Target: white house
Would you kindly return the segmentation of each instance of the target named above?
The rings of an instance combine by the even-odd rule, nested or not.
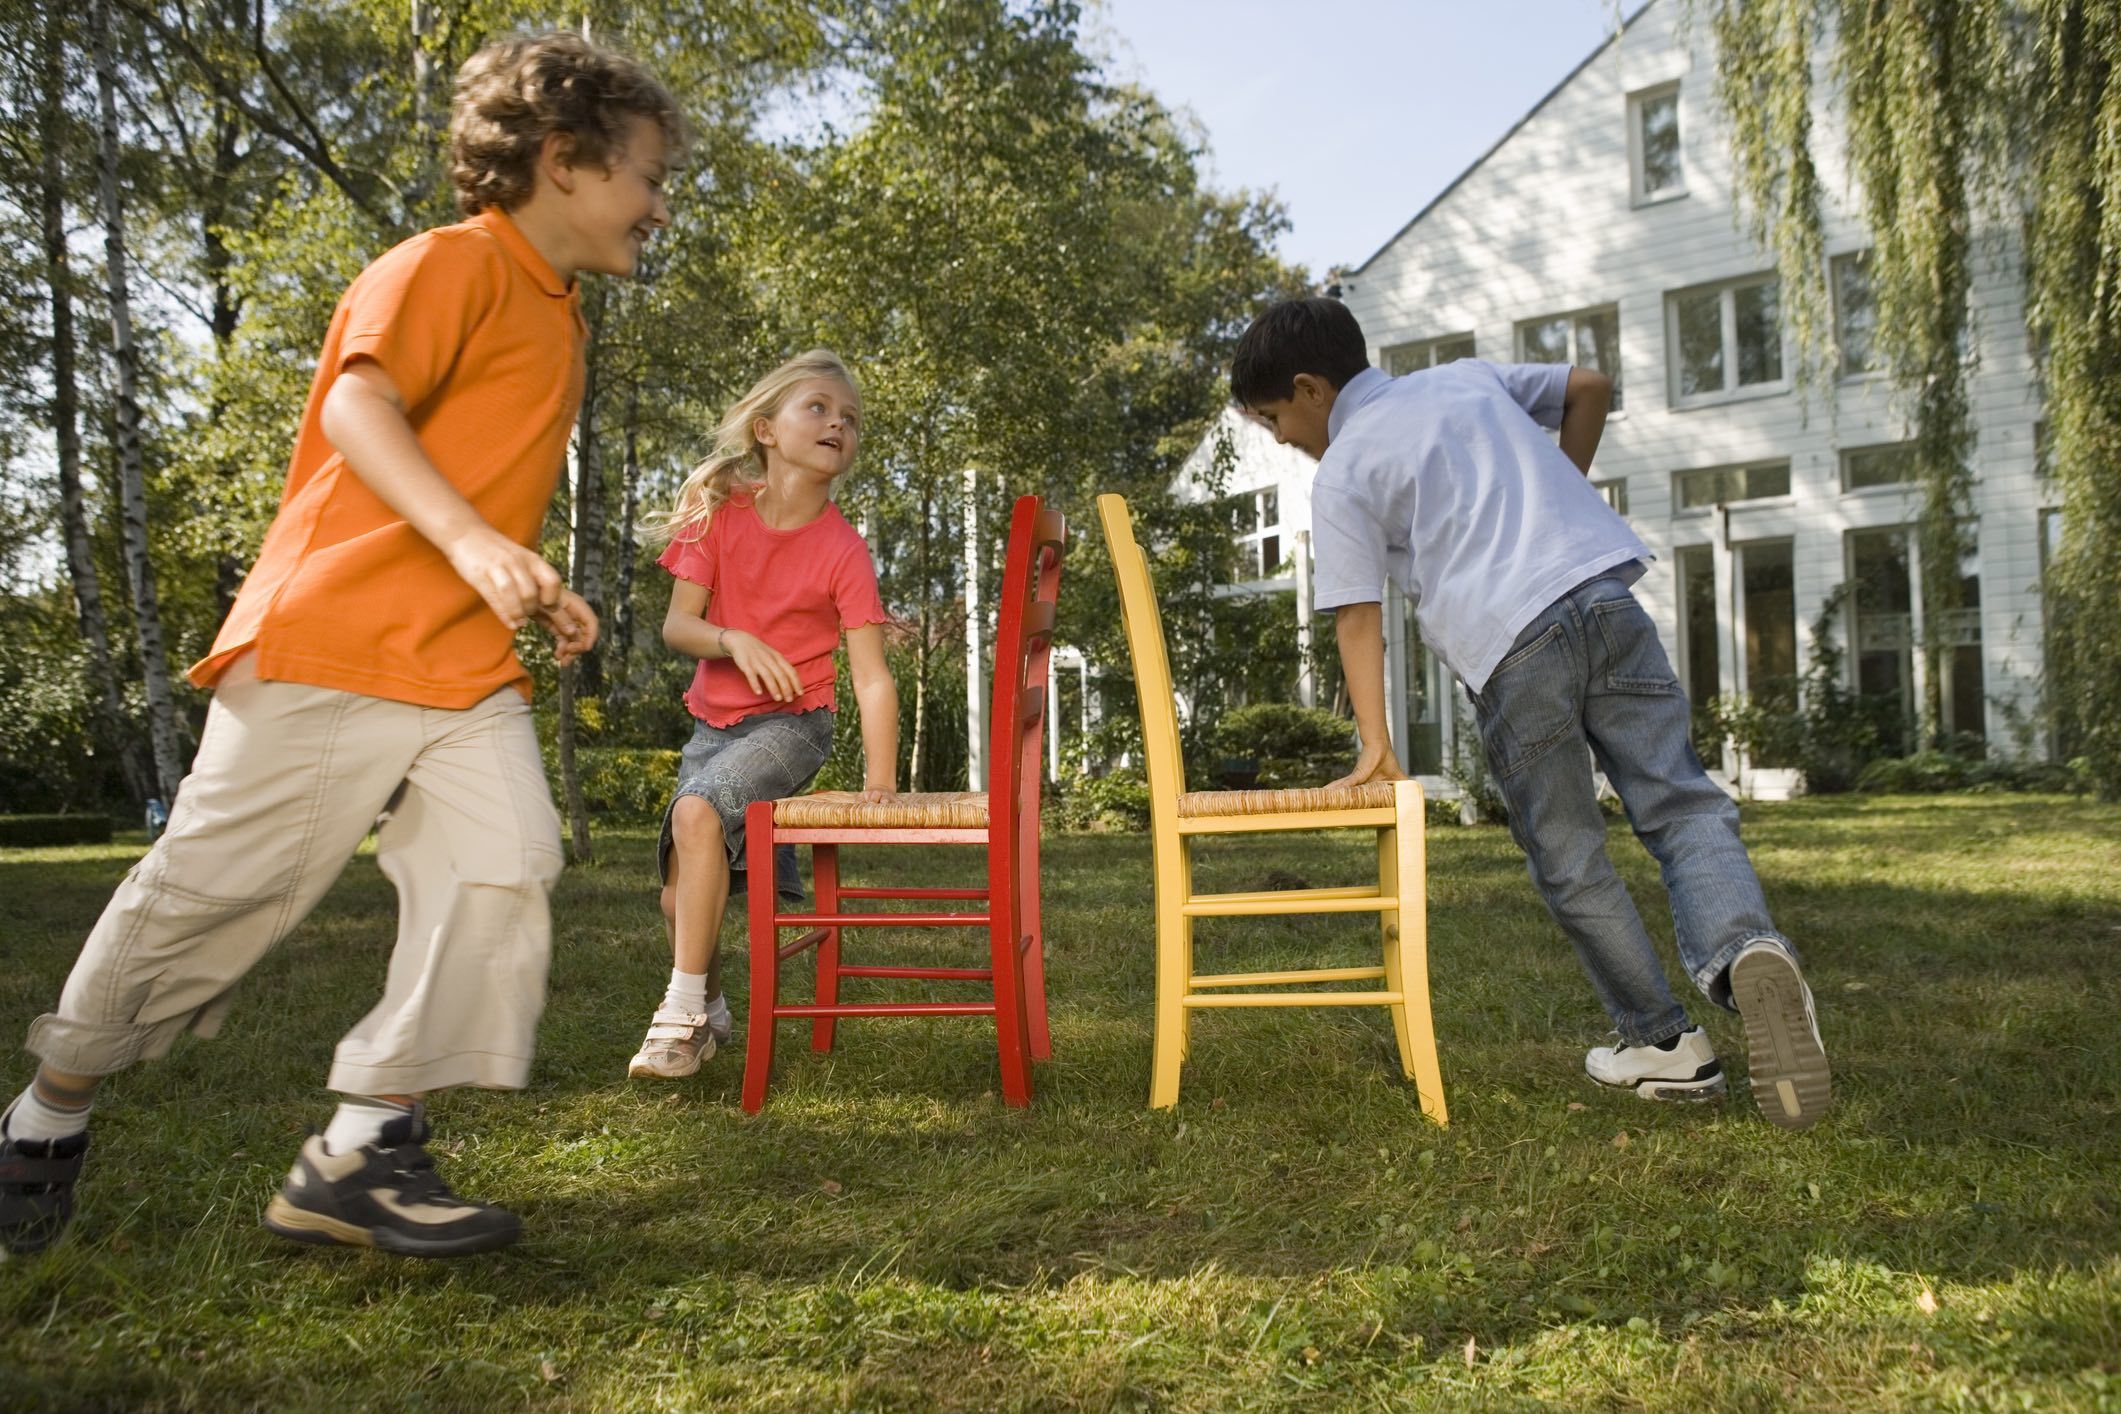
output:
[[[1835,115],[1822,103],[1815,113],[1815,148],[1827,197],[1826,253],[1842,361],[1828,387],[1794,391],[1795,350],[1780,319],[1772,259],[1736,219],[1727,130],[1715,99],[1713,39],[1675,0],[1652,0],[1379,251],[1343,276],[1340,293],[1367,332],[1373,361],[1394,374],[1469,355],[1503,361],[1568,361],[1605,370],[1619,394],[1591,475],[1658,556],[1636,591],[1658,623],[1682,681],[1696,702],[1794,679],[1809,663],[1813,623],[1837,585],[1853,587],[1836,630],[1852,688],[1917,704],[1925,690],[1915,523],[1921,495],[1907,480],[1907,409],[1869,362],[1873,316],[1863,264],[1869,240],[1847,181]],[[2041,664],[2043,551],[2057,525],[2054,493],[2035,466],[2040,410],[2022,307],[2022,278],[2013,231],[1988,230],[1976,242],[1987,253],[1973,291],[1970,393],[1977,431],[1974,544],[1941,687],[1948,729],[1984,737],[2000,751],[2048,748],[2016,729],[2031,722]],[[1409,608],[1393,594],[1386,605],[1393,734],[1403,761],[1424,775],[1444,771],[1455,747],[1454,689],[1414,635]],[[1225,490],[1252,499],[1258,528],[1248,538],[1300,559],[1308,552],[1308,464],[1232,413],[1223,420],[1238,453]],[[1308,624],[1308,566],[1241,587],[1244,592],[1293,592]],[[1214,432],[1179,475],[1181,493],[1199,495]]]

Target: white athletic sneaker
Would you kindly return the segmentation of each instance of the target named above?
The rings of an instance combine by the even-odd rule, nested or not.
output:
[[[1643,1099],[1697,1101],[1720,1097],[1727,1087],[1723,1070],[1703,1030],[1698,1025],[1676,1036],[1669,1051],[1656,1046],[1633,1046],[1623,1042],[1613,1046],[1592,1048],[1586,1056],[1585,1071],[1594,1081],[1611,1087],[1632,1089]]]
[[[1756,1102],[1766,1120],[1786,1129],[1802,1129],[1815,1123],[1831,1105],[1830,1071],[1816,1020],[1812,995],[1790,951],[1772,939],[1759,939],[1747,945],[1732,962],[1729,972],[1732,999],[1743,1020],[1747,1040],[1749,1077]]]
[[[682,1078],[696,1073],[703,1062],[714,1055],[717,1042],[706,1015],[659,1009],[654,1015],[641,1047],[628,1064],[629,1078]]]

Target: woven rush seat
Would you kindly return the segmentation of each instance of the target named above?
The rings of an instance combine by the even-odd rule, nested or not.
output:
[[[1177,795],[1178,818],[1232,817],[1297,812],[1364,809],[1392,809],[1395,802],[1390,782],[1370,782],[1359,786],[1282,789],[1260,789],[1188,792]]]
[[[984,792],[902,793],[884,802],[865,802],[858,792],[833,791],[774,801],[773,818],[776,826],[792,828],[850,828],[871,829],[912,828],[986,829],[989,822],[988,795]]]

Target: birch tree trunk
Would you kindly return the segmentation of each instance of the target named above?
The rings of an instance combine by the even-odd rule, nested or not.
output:
[[[619,537],[612,607],[612,622],[609,637],[610,657],[606,664],[607,696],[614,712],[631,698],[630,659],[635,626],[632,600],[637,549],[637,523],[640,512],[640,472],[637,447],[639,404],[638,383],[629,383],[624,426]]]
[[[39,114],[41,224],[52,331],[52,411],[64,546],[80,631],[88,651],[98,724],[106,748],[115,751],[130,795],[141,804],[152,794],[148,769],[125,716],[93,551],[81,474],[78,383],[68,247],[65,229],[65,189],[61,154],[66,142],[63,105],[65,88],[63,11],[55,5],[44,13]]]
[[[574,445],[574,462],[570,500],[569,585],[598,611],[600,567],[600,484],[596,416],[600,390],[597,352],[593,343],[587,355],[583,393]],[[560,669],[556,741],[573,855],[578,862],[593,863],[593,851],[577,756],[579,698],[597,666],[593,655],[587,655]]]
[[[139,638],[157,785],[165,802],[173,802],[185,769],[159,612],[156,580],[149,552],[138,395],[138,352],[131,323],[124,215],[117,174],[119,137],[115,95],[116,81],[107,7],[102,0],[92,0],[89,18],[98,100],[97,173],[104,228],[116,382],[115,452],[121,503],[121,534]]]
[[[924,775],[927,759],[927,710],[932,610],[931,541],[932,495],[924,489],[922,493],[918,572],[921,600],[915,650],[914,718],[908,772],[908,790],[925,790]]]

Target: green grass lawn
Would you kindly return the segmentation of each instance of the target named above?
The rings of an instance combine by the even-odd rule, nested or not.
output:
[[[598,867],[569,870],[555,901],[557,945],[540,1059],[527,1094],[455,1093],[436,1103],[437,1155],[458,1188],[518,1210],[530,1235],[504,1254],[433,1263],[286,1245],[257,1226],[304,1130],[330,1112],[321,1083],[335,1039],[376,997],[391,935],[392,891],[364,856],[305,926],[249,979],[228,1030],[106,1088],[75,1233],[53,1254],[0,1267],[0,1404],[10,1408],[324,1408],[1073,1407],[2121,1407],[2121,810],[2053,797],[1827,799],[1748,809],[1747,832],[1781,925],[1804,946],[1837,1081],[1836,1110],[1797,1136],[1762,1122],[1737,1075],[1726,1103],[1673,1109],[1594,1091],[1580,1065],[1605,1022],[1501,829],[1442,829],[1430,839],[1432,968],[1451,1129],[1426,1124],[1398,1071],[1382,1010],[1213,1012],[1200,1016],[1179,1110],[1149,1113],[1150,885],[1146,842],[1105,836],[1050,839],[1045,866],[1055,1053],[1028,1113],[999,1104],[990,1025],[958,1019],[843,1023],[837,1052],[815,1056],[791,1023],[765,1114],[739,1111],[740,1048],[675,1085],[622,1078],[667,971],[645,829],[601,835]],[[16,1036],[55,996],[83,933],[142,844],[0,853],[0,1034]],[[1374,959],[1374,923],[1346,917],[1207,923],[1202,966],[1246,970]],[[1204,854],[1203,886],[1241,888],[1277,870],[1317,883],[1358,881],[1369,847],[1354,838],[1231,841]],[[1630,841],[1615,853],[1666,945],[1670,926],[1649,859]],[[901,851],[895,882],[971,877],[970,854]],[[854,954],[926,959],[954,951],[917,935],[868,935]],[[1738,1027],[1688,995],[1726,1057],[1743,1058]],[[740,1019],[744,955],[734,926],[727,970]]]

